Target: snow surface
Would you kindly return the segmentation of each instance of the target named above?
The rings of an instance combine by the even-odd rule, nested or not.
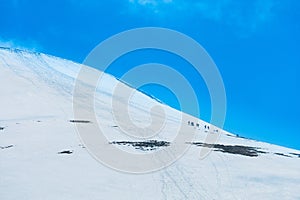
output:
[[[147,199],[286,199],[300,199],[299,187],[300,183],[300,151],[261,142],[237,137],[225,131],[217,129],[221,134],[216,144],[230,147],[238,145],[244,147],[253,147],[258,150],[257,156],[248,156],[215,148],[210,154],[203,159],[199,159],[199,152],[201,148],[210,148],[197,146],[196,142],[203,142],[207,134],[214,134],[204,129],[205,122],[185,114],[189,120],[201,124],[198,128],[186,124],[183,130],[195,133],[195,140],[186,142],[195,142],[183,156],[170,166],[155,172],[143,174],[134,174],[119,172],[99,163],[90,155],[78,136],[74,123],[70,122],[73,118],[72,97],[75,81],[81,65],[70,61],[38,53],[32,53],[24,51],[0,48],[0,148],[0,199],[6,200],[19,199]],[[140,92],[136,91],[129,102],[122,102],[122,94],[117,94],[121,103],[128,105],[131,119],[136,126],[145,127],[152,122],[149,112],[153,106],[159,105],[164,108],[166,115],[165,125],[160,134],[148,139],[164,140],[172,143],[181,120],[181,113],[156,101]],[[111,97],[114,86],[121,83],[112,76],[105,74],[100,87],[96,89],[95,104],[97,119],[105,128],[109,141],[136,141],[136,139],[122,133],[116,125],[111,113]],[[141,153],[148,153],[157,149],[145,150],[128,145],[109,144],[126,151]],[[85,109],[84,102],[83,98],[81,109]],[[131,90],[127,85],[123,84],[124,88]]]

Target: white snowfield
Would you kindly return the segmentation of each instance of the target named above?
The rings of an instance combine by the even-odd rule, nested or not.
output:
[[[166,148],[174,139],[181,123],[181,113],[137,91],[131,97],[130,102],[122,101],[122,94],[113,94],[120,99],[119,104],[128,107],[130,118],[135,126],[143,128],[152,123],[149,112],[153,106],[160,106],[165,110],[166,118],[164,126],[160,133],[143,140],[137,139],[128,135],[124,135],[119,127],[128,125],[120,120],[118,125],[111,113],[111,102],[113,87],[120,82],[113,77],[105,74],[100,85],[95,92],[95,109],[98,121],[88,122],[92,119],[75,119],[73,115],[73,92],[76,78],[82,65],[70,61],[42,54],[10,49],[0,48],[0,186],[0,200],[19,200],[23,199],[38,200],[63,200],[134,199],[223,199],[263,199],[281,200],[288,199],[300,199],[300,151],[238,137],[225,131],[217,129],[205,122],[185,114],[183,115],[189,120],[183,122],[184,131],[193,133],[196,137],[191,141],[181,141],[190,147],[188,151],[179,159],[169,166],[157,171],[141,174],[136,174],[121,172],[99,162],[92,157],[78,135],[76,128],[76,123],[83,123],[87,127],[95,123],[100,123],[109,142],[107,144],[131,153],[148,154]],[[217,134],[216,130],[220,135],[215,145],[205,143],[205,139],[208,134]],[[200,151],[205,148],[213,151],[203,159],[199,159]],[[81,109],[86,109],[83,93]],[[130,123],[126,128],[135,130]],[[123,83],[124,88],[134,91]],[[203,127],[210,125],[209,131]],[[194,126],[187,124],[193,122]]]

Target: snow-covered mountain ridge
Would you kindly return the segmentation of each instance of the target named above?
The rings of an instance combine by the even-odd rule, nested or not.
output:
[[[1,94],[0,103],[1,107],[0,118],[0,199],[179,199],[300,199],[298,188],[300,184],[300,151],[238,137],[225,131],[215,128],[209,131],[203,127],[209,124],[199,119],[186,115],[193,126],[187,122],[183,130],[195,133],[195,139],[191,141],[182,141],[190,146],[189,150],[178,160],[170,166],[156,172],[137,175],[119,172],[101,164],[92,158],[77,135],[74,124],[79,123],[91,124],[96,122],[89,119],[74,119],[73,113],[72,96],[77,76],[82,66],[73,62],[48,55],[4,48],[0,48],[0,90]],[[123,134],[111,115],[111,106],[110,102],[113,87],[120,82],[110,75],[104,75],[101,87],[97,88],[95,98],[96,113],[107,133],[109,144],[126,151],[140,153],[150,153],[165,148],[171,144],[180,121],[180,112],[162,104],[167,114],[164,128],[158,136],[144,140],[138,140]],[[143,127],[151,122],[151,117],[147,114],[152,107],[161,104],[143,93],[137,91],[132,98],[129,107],[131,118],[137,126]],[[221,134],[216,144],[205,143],[205,137],[209,134],[214,134],[214,130]],[[200,160],[198,156],[201,147],[213,150],[208,156]],[[115,94],[118,98],[122,99],[122,94]]]

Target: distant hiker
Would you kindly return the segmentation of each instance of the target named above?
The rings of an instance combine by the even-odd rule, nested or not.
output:
[[[194,122],[191,122],[191,126],[194,126]]]
[[[205,125],[204,128],[205,128],[205,132],[208,132],[210,128],[208,125]]]
[[[188,125],[190,125],[190,121],[188,121]]]

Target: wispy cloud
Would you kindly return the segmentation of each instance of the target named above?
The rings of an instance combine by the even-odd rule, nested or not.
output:
[[[173,2],[173,0],[129,0],[130,3],[143,5],[144,6],[158,6],[164,4],[168,4]]]
[[[271,20],[275,13],[273,9],[277,4],[277,0],[259,0],[247,1],[225,0],[153,0],[129,0],[130,7],[134,7],[135,12],[141,11],[143,12],[147,11],[147,14],[152,14],[157,17],[172,17],[175,19],[179,17],[198,17],[204,19],[209,20],[229,26],[242,32],[247,32],[252,33],[256,31],[258,27],[259,27]]]
[[[132,10],[132,7],[134,11],[140,11],[142,8],[144,12],[145,10],[145,9],[151,13],[158,14],[163,14],[163,12],[162,12],[166,6],[170,6],[173,7],[174,5],[174,4],[173,0],[129,0],[129,2]]]

